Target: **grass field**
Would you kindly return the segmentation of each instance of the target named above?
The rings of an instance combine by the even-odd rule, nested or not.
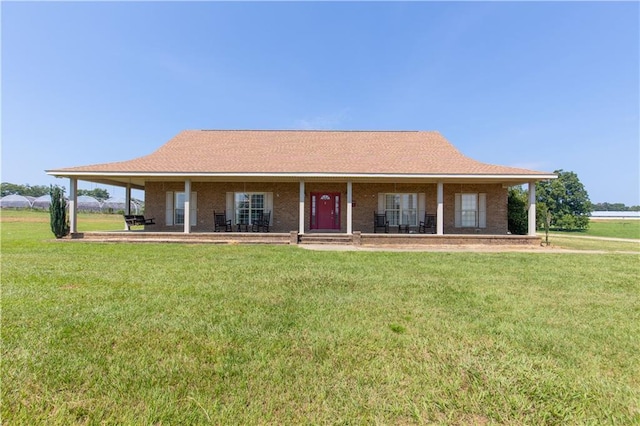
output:
[[[300,423],[459,424],[640,424],[640,261],[635,254],[313,252],[294,247],[157,244],[110,244],[54,241],[42,214],[24,212],[2,215],[2,424],[296,424]],[[121,228],[120,217],[81,216],[81,230]]]
[[[554,234],[580,235],[585,236],[610,237],[615,238],[640,239],[640,220],[621,220],[614,219],[608,220],[594,220],[590,220],[588,229],[583,231],[569,232],[554,232]],[[543,231],[539,231],[539,233],[543,233]]]

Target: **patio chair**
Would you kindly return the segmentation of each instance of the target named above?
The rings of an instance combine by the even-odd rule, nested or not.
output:
[[[386,213],[379,214],[374,211],[374,233],[377,233],[377,230],[381,228],[384,229],[384,232],[387,233],[389,232],[389,221],[387,220]]]
[[[253,221],[252,226],[252,231],[255,232],[261,232],[259,231],[269,232],[270,222],[270,212],[262,212],[264,213],[259,213],[257,219]]]
[[[421,233],[430,233],[435,234],[436,232],[436,215],[429,214],[425,214],[425,220],[420,222],[418,232]]]
[[[224,227],[224,232],[228,232],[232,231],[232,227],[231,220],[227,220],[226,218],[226,214],[225,212],[221,213],[216,213],[214,210],[214,231],[217,232],[221,231]]]

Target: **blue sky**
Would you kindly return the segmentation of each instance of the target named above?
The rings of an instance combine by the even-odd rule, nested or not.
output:
[[[25,184],[69,183],[45,175],[45,169],[124,160],[149,154],[183,129],[438,130],[465,154],[480,161],[547,171],[562,169],[576,172],[594,202],[622,202],[628,205],[640,205],[640,46],[640,5],[636,2],[452,2],[349,2],[194,2],[190,3],[2,2],[2,181]],[[97,185],[83,182],[79,187],[91,189]],[[107,186],[112,194],[121,195],[123,191]]]

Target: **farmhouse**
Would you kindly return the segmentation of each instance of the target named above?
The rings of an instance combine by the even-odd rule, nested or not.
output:
[[[388,233],[429,236],[507,236],[507,193],[509,186],[529,184],[529,236],[535,236],[535,182],[557,177],[552,173],[481,163],[463,155],[437,131],[336,131],[188,130],[182,132],[149,155],[127,161],[48,170],[49,175],[70,178],[70,220],[72,234],[77,232],[77,181],[81,180],[125,187],[128,199],[132,188],[145,190],[145,216],[155,218],[155,223],[146,230],[150,232],[205,233],[216,231],[214,211],[229,224],[223,231],[250,232],[261,218],[269,220],[263,231],[301,236],[322,233],[342,234],[346,236]]]

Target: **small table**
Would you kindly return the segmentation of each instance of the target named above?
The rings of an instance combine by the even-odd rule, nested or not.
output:
[[[398,232],[401,233],[410,233],[410,225],[406,224],[407,225],[398,225]]]
[[[237,226],[237,232],[243,232],[241,231],[248,232],[248,226],[250,226],[246,223],[238,223]]]

